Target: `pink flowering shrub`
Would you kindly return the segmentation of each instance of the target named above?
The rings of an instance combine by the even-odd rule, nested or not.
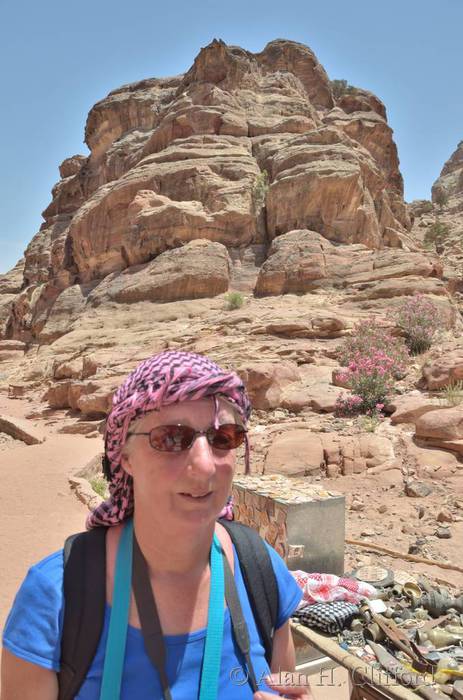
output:
[[[342,346],[337,349],[337,357],[341,365],[346,367],[352,361],[356,361],[360,358],[367,357],[371,357],[373,353],[376,349],[381,349],[386,351],[388,356],[393,362],[394,367],[393,371],[396,378],[403,376],[409,360],[409,353],[404,341],[400,338],[395,338],[387,330],[379,325],[373,317],[359,323],[354,327],[352,336],[346,339]]]
[[[362,412],[363,405],[363,401],[362,397],[354,394],[347,395],[342,395],[338,396],[336,400],[335,407],[335,415],[340,416],[356,416]]]
[[[394,338],[384,329],[378,326],[372,318],[356,326],[354,336],[346,340],[345,344],[338,350],[338,356],[341,362],[345,367],[338,375],[339,380],[351,390],[352,394],[348,396],[341,396],[337,401],[335,411],[337,415],[380,414],[388,395],[392,391],[395,380],[404,374],[408,358],[408,351],[402,340]]]
[[[398,309],[396,316],[397,325],[403,330],[405,337],[405,341],[412,354],[418,354],[430,348],[435,333],[440,326],[437,307],[431,301],[421,294],[415,294],[414,296],[407,299],[402,303]]]

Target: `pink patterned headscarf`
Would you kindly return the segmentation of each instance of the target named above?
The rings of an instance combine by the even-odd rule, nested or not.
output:
[[[209,396],[214,398],[217,413],[217,397],[222,396],[233,404],[246,426],[251,410],[249,399],[242,381],[235,373],[225,371],[207,357],[188,352],[178,351],[164,351],[147,359],[138,365],[114,394],[112,408],[107,420],[105,434],[105,455],[103,459],[103,470],[109,481],[110,497],[91,512],[87,520],[87,528],[116,525],[132,515],[134,506],[132,477],[121,466],[121,454],[131,422],[153,410],[158,410],[163,406],[186,400],[196,400]],[[245,442],[245,453],[246,473],[249,469],[249,445],[246,437]]]

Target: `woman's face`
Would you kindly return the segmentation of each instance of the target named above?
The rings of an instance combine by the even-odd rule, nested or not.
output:
[[[136,510],[142,509],[153,518],[163,524],[180,525],[206,524],[215,521],[230,494],[235,465],[235,450],[224,451],[212,448],[204,435],[196,437],[190,449],[180,452],[162,452],[151,448],[148,436],[134,435],[128,439],[122,454],[122,466],[133,477],[135,505]],[[199,400],[180,402],[149,413],[129,427],[129,432],[148,432],[157,425],[182,424],[204,431],[214,424],[214,402],[210,397]],[[237,422],[236,414],[227,402],[219,399],[218,424]]]

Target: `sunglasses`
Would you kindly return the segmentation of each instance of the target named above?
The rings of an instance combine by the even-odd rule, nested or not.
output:
[[[189,426],[180,424],[172,425],[157,426],[148,432],[130,432],[126,435],[148,435],[150,445],[153,449],[164,452],[180,452],[190,448],[197,437],[201,436],[205,436],[210,446],[215,449],[224,450],[228,450],[235,449],[243,443],[247,431],[240,425],[232,423],[233,424],[222,424],[216,428],[212,426],[204,431],[198,431]]]

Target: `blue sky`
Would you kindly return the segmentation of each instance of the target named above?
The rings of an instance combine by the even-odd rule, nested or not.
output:
[[[41,212],[50,201],[50,189],[59,178],[58,167],[64,158],[77,153],[87,153],[83,138],[86,117],[93,104],[119,85],[148,77],[164,77],[188,70],[200,48],[216,37],[258,52],[273,38],[286,38],[305,43],[314,51],[332,79],[346,79],[349,83],[373,91],[385,102],[399,151],[407,201],[417,198],[430,198],[430,187],[463,135],[463,52],[461,46],[463,0],[389,0],[387,4],[364,0],[314,0],[236,0],[226,3],[206,0],[166,2],[142,0],[83,0],[67,2],[55,0],[3,2],[0,11],[0,59],[3,69],[0,126],[3,141],[0,192],[0,273],[13,266],[42,222]]]

